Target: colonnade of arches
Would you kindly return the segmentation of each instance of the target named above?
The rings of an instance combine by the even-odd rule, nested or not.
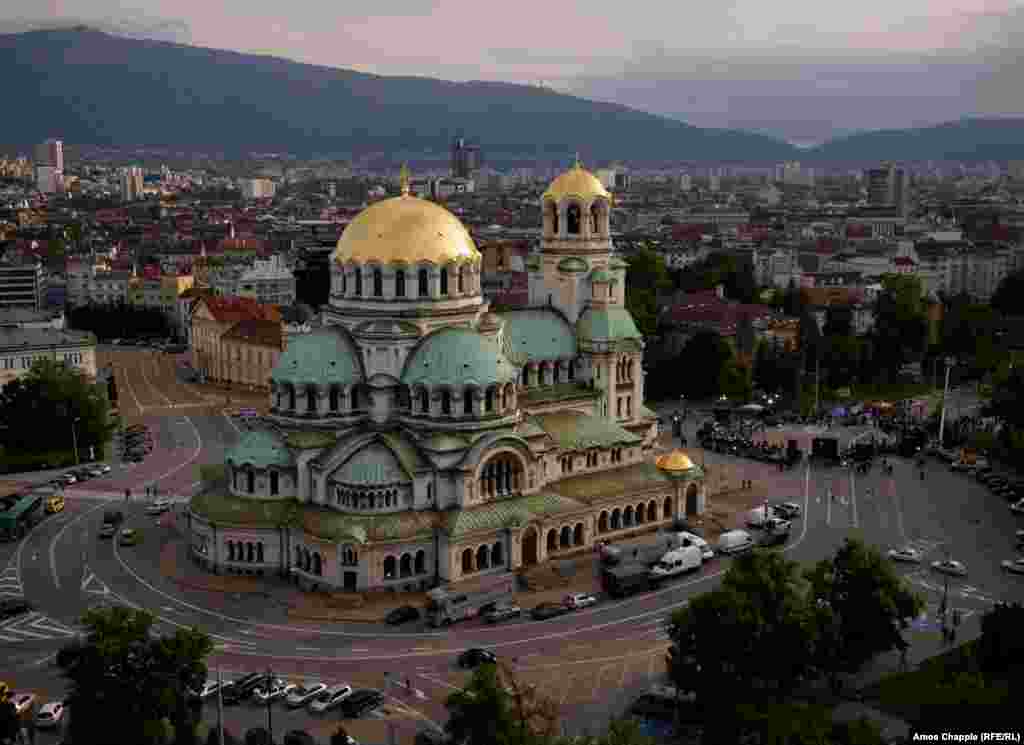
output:
[[[482,498],[489,498],[505,496],[519,492],[523,488],[525,475],[522,460],[511,453],[506,452],[495,455],[486,462],[481,469],[478,481],[478,495]]]
[[[674,515],[672,497],[664,497],[659,509],[659,500],[652,499],[622,508],[618,507],[610,510],[602,510],[598,516],[597,533],[601,534],[633,527],[644,524],[672,519]]]
[[[228,555],[227,558],[228,562],[264,563],[264,545],[262,541],[252,542],[248,542],[228,540],[226,546]]]
[[[363,265],[353,263],[337,269],[332,284],[332,293],[354,299],[405,300],[432,299],[475,296],[481,293],[481,275],[479,265],[471,263],[454,263],[439,267],[426,263],[413,267],[386,267],[376,264]]]
[[[406,578],[427,573],[425,550],[421,549],[413,553],[406,552],[397,557],[393,555],[389,555],[384,558],[383,565],[384,579],[388,580]]]
[[[636,360],[632,357],[627,356],[619,359],[616,364],[616,380],[620,383],[627,383],[634,382],[634,377],[637,364]]]
[[[267,469],[258,469],[249,464],[237,464],[229,463],[227,467],[229,472],[229,479],[232,491],[237,494],[255,494],[259,492],[269,494],[269,496],[277,496],[281,495],[282,473],[273,468]],[[266,475],[267,479],[260,484],[256,478]]]
[[[464,575],[486,570],[492,568],[503,566],[505,562],[505,554],[503,545],[500,541],[489,545],[484,544],[474,548],[465,548],[461,554],[461,573]]]
[[[295,566],[305,572],[318,576],[322,576],[325,563],[323,555],[319,552],[311,551],[307,548],[303,547],[295,547]]]
[[[592,237],[608,237],[610,228],[609,221],[609,203],[603,199],[598,199],[588,205],[575,199],[563,200],[560,204],[550,199],[544,201],[543,228],[544,234],[550,237]]]
[[[334,493],[336,505],[355,510],[373,510],[395,508],[399,507],[399,490],[394,488],[390,489],[383,489],[363,487],[336,487]]]
[[[576,358],[560,359],[531,361],[524,365],[520,374],[520,384],[525,387],[537,387],[557,384],[574,381],[579,373],[580,364]]]
[[[357,384],[344,385],[336,384],[324,387],[313,384],[296,383],[288,381],[271,381],[271,407],[278,411],[311,416],[336,416],[360,412],[363,399]]]
[[[415,385],[409,389],[409,398],[411,413],[417,416],[442,417],[455,419],[476,418],[484,416],[501,415],[513,412],[516,407],[516,393],[515,386],[512,382],[504,384],[495,384],[482,388],[472,385],[463,387]]]
[[[578,522],[573,526],[566,525],[557,530],[553,528],[548,530],[546,536],[546,550],[548,554],[554,553],[558,551],[581,546],[584,544],[585,536],[584,526],[582,522]]]

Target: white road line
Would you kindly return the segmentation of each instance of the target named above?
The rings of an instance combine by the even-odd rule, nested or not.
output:
[[[57,590],[61,590],[61,584],[57,569],[56,554],[56,546],[66,530],[80,521],[106,506],[103,502],[95,507],[84,512],[64,524],[51,541],[49,547],[49,558],[51,575],[54,585]]]
[[[149,481],[146,486],[153,486],[188,466],[198,459],[201,454],[203,447],[203,441],[200,432],[192,419],[184,415],[183,419],[188,422],[191,427],[196,438],[196,448],[192,456],[182,463],[172,468],[165,473],[156,478]]]
[[[164,399],[171,408],[174,408],[174,404],[172,400],[156,387],[149,378],[146,372],[146,360],[144,359],[142,364],[138,367],[145,383],[159,396]],[[151,360],[155,366],[156,363],[151,358]]]
[[[144,413],[146,408],[142,405],[133,389],[128,381],[128,376],[123,367],[119,366],[118,369],[120,371],[122,380],[127,390],[128,390],[140,412],[140,415]]]
[[[856,499],[856,494],[855,479],[853,469],[851,469],[849,474],[850,478],[850,485],[851,515],[854,529],[858,527],[858,521]]]
[[[235,424],[233,420],[228,414],[226,409],[221,412],[226,420],[236,432],[240,436],[242,436],[242,432],[240,428]]]

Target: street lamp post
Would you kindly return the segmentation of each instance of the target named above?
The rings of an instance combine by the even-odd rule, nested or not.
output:
[[[942,409],[940,413],[939,440],[939,447],[944,447],[944,427],[946,418],[947,400],[949,391],[950,375],[951,368],[957,363],[955,359],[951,357],[945,358],[946,370],[942,400]]]
[[[272,712],[272,701],[269,694],[272,688],[273,677],[272,676],[272,671],[268,668],[266,675],[266,684],[265,691],[267,695],[266,701],[267,715],[267,729],[269,736],[269,741],[273,743]]]
[[[73,441],[73,445],[75,457],[75,461],[76,465],[80,465],[79,452],[78,448],[77,439],[76,424],[80,421],[80,417],[73,418],[71,427],[72,431]]]

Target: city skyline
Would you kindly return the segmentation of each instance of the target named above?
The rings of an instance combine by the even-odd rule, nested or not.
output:
[[[545,85],[588,98],[612,101],[705,127],[730,127],[766,132],[803,145],[855,130],[922,126],[972,115],[1019,114],[1017,46],[1024,26],[1024,9],[1018,0],[962,0],[940,3],[917,0],[895,7],[878,1],[856,6],[790,1],[767,8],[742,0],[715,7],[683,11],[657,6],[640,13],[615,5],[560,6],[518,5],[516,14],[496,19],[491,9],[459,3],[392,2],[363,9],[349,5],[339,13],[336,8],[289,7],[287,15],[267,2],[211,5],[189,0],[173,3],[155,0],[133,10],[105,0],[51,1],[43,11],[26,0],[13,0],[0,9],[0,32],[78,23],[136,36],[285,57],[297,61],[387,75],[420,75],[455,80],[481,79]]]

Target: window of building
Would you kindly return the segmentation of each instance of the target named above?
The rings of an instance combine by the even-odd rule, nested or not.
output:
[[[279,494],[279,474],[275,471],[270,471],[270,495],[275,496]]]
[[[448,295],[448,271],[446,268],[442,268],[440,272],[440,294],[444,296]]]
[[[458,269],[457,278],[457,291],[460,295],[464,293],[464,272],[465,268],[460,266]]]
[[[429,297],[428,271],[422,268],[418,273],[418,293],[419,297]]]
[[[247,473],[247,491],[251,494],[255,492],[255,473],[250,469]]]
[[[357,296],[362,296],[362,275],[361,270],[357,268],[355,275],[355,283],[354,294]]]
[[[447,415],[451,415],[452,405],[451,391],[446,390],[442,392],[441,406],[442,414]]]
[[[406,292],[405,285],[405,274],[404,270],[398,270],[396,273],[396,297],[405,297]]]
[[[331,412],[337,412],[339,408],[339,391],[336,387],[331,387],[329,394],[329,407]]]
[[[380,269],[375,269],[373,272],[373,293],[374,297],[383,297],[383,283],[382,274]]]
[[[468,389],[464,391],[463,400],[463,413],[470,416],[473,412],[473,391]]]

